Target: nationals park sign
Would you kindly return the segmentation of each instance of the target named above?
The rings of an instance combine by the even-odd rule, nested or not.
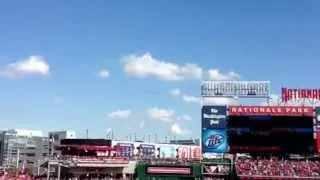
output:
[[[298,89],[282,88],[282,100],[283,102],[287,102],[291,100],[304,99],[309,99],[320,100],[320,89]]]
[[[253,115],[260,116],[270,115],[273,116],[314,116],[314,111],[313,107],[301,106],[302,107],[296,106],[229,106],[229,115],[232,116],[251,116],[249,115],[255,116]]]

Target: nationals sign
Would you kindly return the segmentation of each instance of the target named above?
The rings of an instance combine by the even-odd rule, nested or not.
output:
[[[296,89],[282,88],[282,100],[283,102],[287,102],[291,100],[300,99],[313,99],[320,100],[320,89]]]
[[[266,115],[277,116],[313,116],[313,107],[309,107],[303,106],[304,107],[292,106],[229,106],[229,115],[232,116],[244,116],[253,115],[262,116]]]

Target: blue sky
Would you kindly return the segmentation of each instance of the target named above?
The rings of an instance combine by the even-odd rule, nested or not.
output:
[[[158,134],[159,138],[174,133],[182,137],[197,137],[200,133],[200,107],[197,101],[201,79],[211,79],[271,80],[274,94],[278,94],[282,85],[293,87],[319,87],[318,71],[320,52],[320,1],[309,1],[288,0],[278,1],[183,1],[149,1],[145,0],[129,1],[110,1],[98,0],[89,2],[84,0],[54,1],[0,1],[0,82],[2,89],[0,96],[0,120],[3,128],[40,129],[44,131],[67,129],[75,130],[82,137],[88,128],[91,137],[103,137],[108,128],[113,128],[117,137],[124,137],[130,132],[138,132],[139,137],[145,134]],[[180,90],[170,95],[170,91],[176,88]],[[106,70],[103,78],[99,74],[102,70]]]

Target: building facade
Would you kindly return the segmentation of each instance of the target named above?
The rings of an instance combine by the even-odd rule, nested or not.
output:
[[[16,130],[12,129],[10,130],[2,131],[0,135],[0,141],[1,145],[0,154],[0,162],[2,167],[7,168],[19,168],[23,167],[34,170],[37,169],[44,160],[48,157],[49,147],[49,142],[47,137],[43,137],[41,131],[21,130]]]

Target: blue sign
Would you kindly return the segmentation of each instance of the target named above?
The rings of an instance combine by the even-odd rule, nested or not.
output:
[[[207,128],[214,129],[219,128],[223,129],[226,128],[227,124],[227,107],[225,106],[203,106],[202,109],[202,128]]]
[[[150,157],[155,155],[155,146],[153,145],[146,144],[142,144],[138,147],[141,147],[139,148],[140,150],[140,154],[144,157]]]
[[[134,153],[134,144],[128,143],[119,143],[118,142],[117,147],[120,148],[119,156],[122,157],[132,157]]]
[[[208,129],[203,129],[202,132],[202,149],[203,153],[224,153],[227,151],[228,147],[227,133],[226,130]]]

